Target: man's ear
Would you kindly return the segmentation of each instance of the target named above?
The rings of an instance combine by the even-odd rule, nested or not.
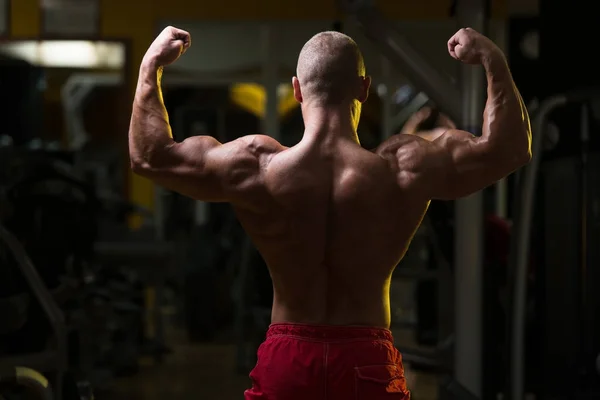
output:
[[[357,99],[360,103],[364,103],[368,99],[371,83],[371,79],[370,75],[365,77],[361,77],[361,86],[359,95]]]
[[[300,103],[304,102],[303,101],[300,85],[298,78],[295,75],[292,79],[292,83],[294,95],[295,99]]]

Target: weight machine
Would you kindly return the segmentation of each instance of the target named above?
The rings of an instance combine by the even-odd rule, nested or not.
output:
[[[24,367],[15,367],[4,370],[5,369],[0,368],[0,385],[15,386],[27,388],[28,392],[33,393],[36,399],[45,400],[53,400],[53,393],[48,381],[42,374],[32,369]],[[4,398],[0,395],[0,399]]]
[[[7,230],[4,226],[0,225],[0,239],[12,254],[20,270],[24,276],[35,298],[41,306],[51,325],[54,335],[54,348],[35,354],[28,354],[6,357],[0,357],[0,371],[7,371],[0,376],[5,380],[13,376],[11,371],[15,371],[16,383],[28,383],[34,381],[38,382],[33,386],[40,388],[39,382],[45,382],[40,391],[45,399],[51,399],[52,395],[48,388],[47,381],[38,379],[18,378],[23,375],[28,377],[35,376],[39,378],[39,374],[34,371],[42,371],[52,374],[53,389],[56,399],[61,399],[63,378],[67,369],[67,329],[62,311],[57,305],[22,246],[13,234]],[[16,366],[24,366],[33,370],[23,370]],[[33,374],[22,374],[18,371],[31,371]]]
[[[527,276],[536,196],[540,183],[545,187],[546,198],[553,197],[556,205],[546,207],[546,220],[553,223],[544,227],[546,247],[543,273],[536,279],[542,283],[544,294],[541,299],[545,306],[541,319],[543,358],[539,364],[545,383],[538,394],[542,399],[565,399],[573,400],[598,398],[600,394],[598,382],[600,351],[600,296],[593,294],[600,275],[597,248],[590,240],[598,235],[598,211],[594,207],[598,200],[597,184],[600,165],[598,157],[590,152],[590,103],[600,101],[600,90],[590,89],[552,96],[541,102],[533,121],[532,127],[537,140],[533,141],[531,162],[522,172],[520,189],[514,209],[519,213],[515,221],[510,262],[513,276],[512,295],[512,316],[510,336],[510,359],[507,394],[509,400],[522,400],[525,395],[525,369],[524,358],[526,343]],[[555,111],[566,106],[580,104],[581,130],[580,152],[573,162],[563,160],[547,163],[542,169],[542,158],[544,150],[544,135],[550,115]],[[576,195],[562,198],[558,193],[570,193],[569,188],[575,189]],[[568,382],[548,387],[545,382]],[[541,171],[549,176],[545,179],[538,179]]]

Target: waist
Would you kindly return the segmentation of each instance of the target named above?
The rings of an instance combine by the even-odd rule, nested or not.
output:
[[[305,293],[294,295],[293,291],[284,291],[275,289],[275,293],[272,310],[271,319],[271,324],[289,323],[299,325],[334,327],[356,327],[360,329],[367,327],[381,328],[385,329],[390,327],[390,307],[387,293],[383,293],[371,291],[359,291],[352,297],[342,292],[330,292],[320,295],[309,296]],[[381,300],[384,295],[385,301]]]
[[[391,331],[385,328],[356,326],[317,325],[309,324],[284,323],[276,323],[270,325],[266,335],[267,339],[274,337],[283,336],[295,337],[318,341],[371,340],[376,340],[387,341],[393,344],[393,337]]]

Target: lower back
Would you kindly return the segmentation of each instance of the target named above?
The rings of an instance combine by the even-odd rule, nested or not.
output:
[[[363,326],[389,328],[390,322],[389,294],[388,285],[384,282],[374,282],[367,286],[355,281],[354,289],[341,284],[333,283],[331,288],[319,290],[307,290],[303,292],[297,285],[291,286],[274,282],[274,298],[271,323],[296,323],[322,325],[357,326]],[[315,284],[318,278],[311,283],[313,287],[321,285]]]

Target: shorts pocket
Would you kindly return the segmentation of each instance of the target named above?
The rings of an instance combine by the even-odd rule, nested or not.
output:
[[[263,341],[259,346],[257,350],[256,361],[254,368],[251,370],[249,376],[253,383],[254,386],[261,374],[259,370],[260,365],[262,360],[262,364],[265,364],[264,357],[262,356],[266,342],[267,341]]]
[[[407,400],[410,398],[406,386],[406,382],[401,368],[393,364],[384,364],[382,365],[376,365],[355,367],[355,386],[356,400],[377,400],[382,399]]]

